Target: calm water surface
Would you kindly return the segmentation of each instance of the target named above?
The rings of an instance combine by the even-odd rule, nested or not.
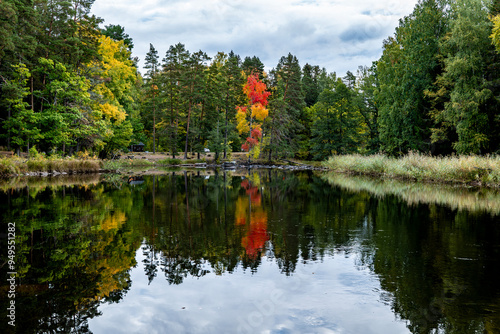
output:
[[[73,179],[31,180],[3,186],[0,191],[1,303],[0,333],[366,333],[500,333],[500,195],[498,191],[443,187],[303,172],[261,171],[216,172],[204,171],[172,171],[164,175],[127,177],[114,175]],[[16,222],[15,270],[17,274],[15,332],[7,322],[7,308],[12,298],[8,298],[7,225]]]

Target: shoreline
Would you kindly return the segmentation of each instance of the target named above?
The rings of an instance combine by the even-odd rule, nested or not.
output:
[[[163,154],[153,155],[146,153],[140,153],[113,160],[62,158],[36,158],[29,160],[25,160],[17,158],[8,158],[0,159],[0,179],[31,177],[56,177],[60,175],[113,174],[127,174],[131,168],[171,168],[218,169],[230,171],[237,169],[272,169],[296,171],[303,170],[321,171],[353,175],[362,175],[374,178],[390,179],[433,184],[451,184],[470,187],[500,188],[500,157],[494,156],[468,156],[432,157],[417,153],[412,153],[399,158],[392,158],[380,154],[368,156],[354,155],[334,156],[323,162],[309,162],[286,160],[275,161],[271,162],[258,160],[249,164],[246,158],[237,154],[234,160],[226,160],[221,162],[209,161],[210,155],[206,156],[202,159],[170,159]],[[148,173],[161,173],[160,169],[153,171],[145,171],[144,176]]]

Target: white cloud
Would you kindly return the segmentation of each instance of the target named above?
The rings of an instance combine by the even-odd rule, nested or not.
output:
[[[105,24],[120,24],[135,42],[134,55],[143,60],[149,48],[149,42],[153,44],[162,58],[171,44],[182,43],[192,52],[203,50],[210,56],[214,56],[218,51],[228,52],[232,50],[243,58],[247,56],[258,56],[268,69],[275,67],[281,57],[291,53],[296,55],[302,66],[306,63],[326,67],[328,71],[343,74],[348,70],[355,71],[358,65],[369,65],[381,55],[382,40],[393,34],[399,19],[411,12],[417,0],[394,1],[383,3],[373,0],[295,0],[255,0],[251,1],[235,0],[144,0],[140,1],[124,0],[120,1],[96,0],[93,7],[93,13],[105,20]]]

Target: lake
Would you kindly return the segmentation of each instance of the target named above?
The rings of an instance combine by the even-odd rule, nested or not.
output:
[[[0,183],[1,313],[0,333],[350,333],[500,333],[500,190],[476,189],[455,186],[400,182],[307,171],[256,170],[246,171],[175,170],[153,175],[60,176],[51,179],[31,178]],[[10,272],[16,272],[16,286],[10,286]],[[15,248],[9,263],[8,250],[13,243]],[[9,233],[15,224],[15,239]],[[7,310],[14,301],[15,311]]]

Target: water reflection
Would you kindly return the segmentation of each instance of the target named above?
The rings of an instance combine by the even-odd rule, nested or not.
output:
[[[256,332],[266,329],[276,332],[333,331],[385,333],[395,332],[430,333],[437,330],[448,333],[500,332],[500,290],[497,285],[500,275],[500,230],[495,191],[474,192],[447,188],[439,194],[439,188],[426,185],[408,189],[408,185],[391,183],[387,191],[375,181],[318,175],[310,173],[289,173],[267,170],[254,172],[216,173],[209,176],[200,171],[177,171],[162,175],[128,177],[110,175],[98,184],[93,178],[74,185],[46,186],[28,184],[0,192],[1,226],[5,234],[7,222],[16,222],[16,270],[20,278],[16,299],[18,323],[17,332],[141,332],[159,325],[158,332],[228,332]],[[7,287],[2,282],[1,316],[6,319]],[[139,311],[132,306],[144,305],[145,299],[152,307]],[[448,206],[443,198],[462,199]],[[2,249],[7,249],[7,239],[3,236],[0,240]],[[123,311],[137,322],[123,321]],[[2,265],[1,276],[7,277],[7,266]],[[179,315],[179,310],[190,310],[189,314]],[[161,314],[169,320],[156,321]],[[419,197],[432,190],[433,195]],[[213,314],[215,309],[226,317]],[[144,317],[139,321],[134,312]],[[481,203],[472,205],[472,198]]]

